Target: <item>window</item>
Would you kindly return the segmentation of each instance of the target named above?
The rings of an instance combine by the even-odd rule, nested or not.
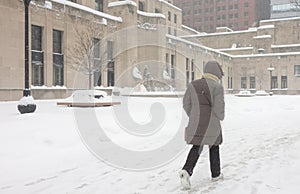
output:
[[[287,76],[281,76],[281,88],[283,89],[288,88],[287,85]]]
[[[42,27],[34,25],[32,25],[31,28],[31,49],[32,74],[32,85],[36,86],[40,86],[44,85],[44,62],[43,55],[44,53],[42,49]]]
[[[247,87],[247,78],[245,77],[241,77],[241,87],[242,89],[246,89]]]
[[[191,81],[195,80],[195,67],[194,60],[192,60],[191,63]]]
[[[171,78],[174,79],[175,79],[175,64],[176,66],[175,61],[175,56],[173,53],[171,56]]]
[[[190,59],[186,58],[186,87],[189,83],[190,75],[190,69],[189,60]]]
[[[77,3],[77,0],[67,0],[71,2]]]
[[[256,88],[255,77],[250,77],[250,89],[255,89]]]
[[[271,89],[276,88],[278,88],[278,83],[277,76],[272,76],[271,83]]]
[[[244,18],[248,18],[249,16],[248,12],[244,12]]]
[[[245,2],[244,5],[244,7],[249,7],[249,3],[247,2]]]
[[[114,86],[114,82],[115,80],[114,76],[115,74],[115,70],[114,66],[115,62],[113,60],[113,41],[109,40],[107,42],[107,58],[108,62],[107,69],[107,86]]]
[[[297,9],[297,6],[293,5],[290,3],[284,3],[286,4],[282,4],[272,5],[272,12],[276,13],[277,11],[277,13],[280,12],[287,12],[292,10]]]
[[[155,13],[161,13],[161,11],[157,8],[155,8]]]
[[[113,41],[109,41],[111,40],[107,41],[107,59],[108,61],[112,61],[113,59]]]
[[[171,27],[168,27],[168,34],[172,35],[171,34]]]
[[[178,15],[174,14],[174,23],[177,23],[177,16]]]
[[[114,61],[110,61],[107,66],[107,86],[114,86],[114,79],[115,81],[114,76]]]
[[[145,10],[144,3],[140,1],[139,0],[138,6],[138,10],[143,11]]]
[[[296,76],[300,76],[300,65],[295,65],[294,68],[294,75]]]
[[[232,78],[233,77],[228,76],[228,89],[232,89],[232,80],[233,82]]]
[[[177,29],[174,29],[174,36],[177,36]]]
[[[165,65],[166,72],[170,73],[169,72],[169,53],[166,53],[166,67]]]
[[[168,20],[171,21],[171,13],[172,12],[168,11]]]
[[[233,82],[232,77],[232,67],[228,67],[228,89],[232,89],[232,80]]]
[[[103,0],[95,0],[95,10],[103,12]]]
[[[94,46],[93,50],[94,64],[94,86],[101,86],[102,84],[102,79],[101,77],[102,69],[100,55],[100,39],[94,38],[93,42]]]
[[[63,86],[64,84],[64,55],[62,51],[62,36],[63,32],[58,30],[53,30],[53,85],[56,86]]]
[[[248,26],[249,24],[248,20],[247,22],[246,20],[244,23],[244,26]]]

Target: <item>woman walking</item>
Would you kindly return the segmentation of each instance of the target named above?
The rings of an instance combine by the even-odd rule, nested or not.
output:
[[[222,142],[222,131],[220,121],[224,119],[224,109],[225,105],[224,100],[224,91],[223,87],[220,83],[223,73],[221,66],[215,61],[210,61],[205,65],[203,78],[192,81],[188,86],[183,99],[183,107],[189,118],[188,126],[186,127],[185,136],[185,141],[189,144],[193,145],[189,153],[185,164],[179,174],[181,179],[181,184],[184,189],[191,189],[190,178],[193,174],[193,170],[202,151],[204,145],[209,145],[209,152],[211,176],[213,181],[219,180],[222,176],[220,166],[219,146]]]

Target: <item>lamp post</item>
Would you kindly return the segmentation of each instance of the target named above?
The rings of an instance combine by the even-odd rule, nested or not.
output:
[[[36,105],[34,102],[33,98],[31,97],[31,93],[29,87],[29,20],[29,7],[31,0],[23,0],[23,1],[25,8],[25,77],[25,88],[23,92],[23,96],[19,102],[18,107],[19,112],[22,114],[27,113],[31,113],[35,111],[36,109]]]
[[[272,88],[272,70],[273,72],[275,68],[274,67],[273,68],[271,64],[267,69],[269,72],[270,70],[270,91],[269,95],[272,96],[273,95]]]

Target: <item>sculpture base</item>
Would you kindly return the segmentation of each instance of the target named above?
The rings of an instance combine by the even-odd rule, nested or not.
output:
[[[18,105],[18,109],[21,114],[29,113],[33,113],[36,109],[36,105],[34,104],[29,104],[27,105]]]

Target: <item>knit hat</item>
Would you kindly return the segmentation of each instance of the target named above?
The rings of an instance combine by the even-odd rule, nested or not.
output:
[[[222,69],[218,62],[214,61],[210,61],[208,62],[207,62],[204,69],[204,73],[208,73],[212,74],[216,76],[220,79],[221,79],[224,74]]]

